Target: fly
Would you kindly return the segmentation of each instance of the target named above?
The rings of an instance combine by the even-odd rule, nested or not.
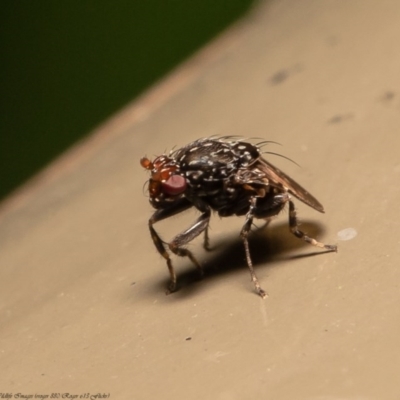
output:
[[[184,246],[204,232],[204,248],[209,249],[208,229],[212,210],[216,212],[222,217],[235,216],[244,216],[245,221],[240,233],[244,245],[247,263],[255,289],[262,298],[266,298],[266,293],[261,287],[254,270],[249,250],[248,237],[254,219],[263,219],[267,221],[281,212],[288,202],[289,209],[289,229],[297,237],[314,246],[330,251],[337,251],[337,246],[324,244],[309,236],[299,229],[294,202],[290,199],[292,195],[319,212],[324,213],[323,205],[311,194],[291,178],[262,157],[260,147],[262,143],[258,145],[244,141],[234,140],[230,137],[202,138],[169,153],[157,157],[152,161],[145,157],[140,160],[141,166],[150,171],[151,175],[148,186],[151,204],[156,210],[149,220],[149,230],[156,249],[166,260],[170,278],[167,294],[176,291],[177,279],[168,250],[181,257],[188,257],[202,275],[204,270],[191,251]],[[196,208],[201,214],[191,226],[177,235],[168,243],[164,243],[154,228],[155,223],[192,207]]]

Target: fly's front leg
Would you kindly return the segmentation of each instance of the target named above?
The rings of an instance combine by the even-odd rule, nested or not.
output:
[[[203,247],[206,251],[210,251],[212,250],[210,246],[209,231],[209,226],[207,225],[204,231],[204,234]]]
[[[320,248],[323,248],[330,251],[337,251],[337,246],[335,245],[327,245],[323,243],[319,242],[313,238],[309,237],[305,233],[298,229],[298,224],[296,212],[294,204],[292,201],[289,201],[289,223],[290,231],[297,237],[304,240],[305,241],[310,244]]]
[[[176,275],[169,255],[164,246],[164,244],[157,232],[155,230],[153,226],[155,223],[185,210],[193,206],[191,203],[185,199],[182,199],[182,201],[174,204],[171,207],[157,210],[152,216],[149,221],[149,228],[152,239],[155,246],[158,252],[163,256],[166,261],[170,276],[170,281],[168,289],[167,294],[176,290]]]
[[[192,252],[184,247],[184,246],[190,242],[194,239],[204,231],[205,231],[205,244],[208,237],[207,232],[208,227],[211,214],[210,208],[206,205],[202,203],[197,202],[196,207],[203,212],[193,225],[187,229],[176,236],[168,245],[171,251],[175,254],[182,257],[188,257],[200,272],[201,276],[204,274],[202,266],[200,264],[194,256]]]

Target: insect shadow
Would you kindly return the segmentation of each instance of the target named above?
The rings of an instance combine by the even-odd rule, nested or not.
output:
[[[203,290],[205,282],[223,275],[232,274],[239,270],[244,271],[243,277],[249,282],[249,289],[252,282],[248,278],[245,252],[242,240],[238,234],[220,235],[213,235],[211,229],[211,251],[205,251],[199,247],[195,252],[204,270],[204,274],[202,277],[190,261],[184,263],[177,268],[178,282],[178,290],[168,296],[178,298],[192,295],[198,290]],[[287,223],[283,222],[253,228],[252,232],[249,238],[249,244],[254,265],[259,272],[264,267],[273,268],[282,262],[324,254],[331,251],[316,251],[308,243],[293,236],[289,231]],[[321,224],[313,221],[303,221],[300,227],[312,237],[323,237],[324,230]],[[154,290],[165,289],[167,279],[161,279]],[[302,248],[310,249],[311,251],[299,253]]]

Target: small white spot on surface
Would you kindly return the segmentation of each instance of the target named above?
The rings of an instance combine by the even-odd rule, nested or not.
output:
[[[345,228],[337,233],[337,236],[339,240],[345,241],[350,240],[356,237],[358,233],[354,228]]]
[[[220,351],[214,352],[216,353],[211,354],[205,358],[208,361],[210,361],[214,363],[220,363],[220,359],[223,357],[227,356],[230,353]]]

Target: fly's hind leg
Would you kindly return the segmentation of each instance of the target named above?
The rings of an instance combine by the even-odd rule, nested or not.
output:
[[[290,199],[289,202],[289,226],[290,230],[295,236],[316,247],[323,248],[330,251],[337,251],[337,245],[328,245],[317,241],[317,240],[306,235],[303,231],[299,230],[298,225],[297,216],[294,204]]]

